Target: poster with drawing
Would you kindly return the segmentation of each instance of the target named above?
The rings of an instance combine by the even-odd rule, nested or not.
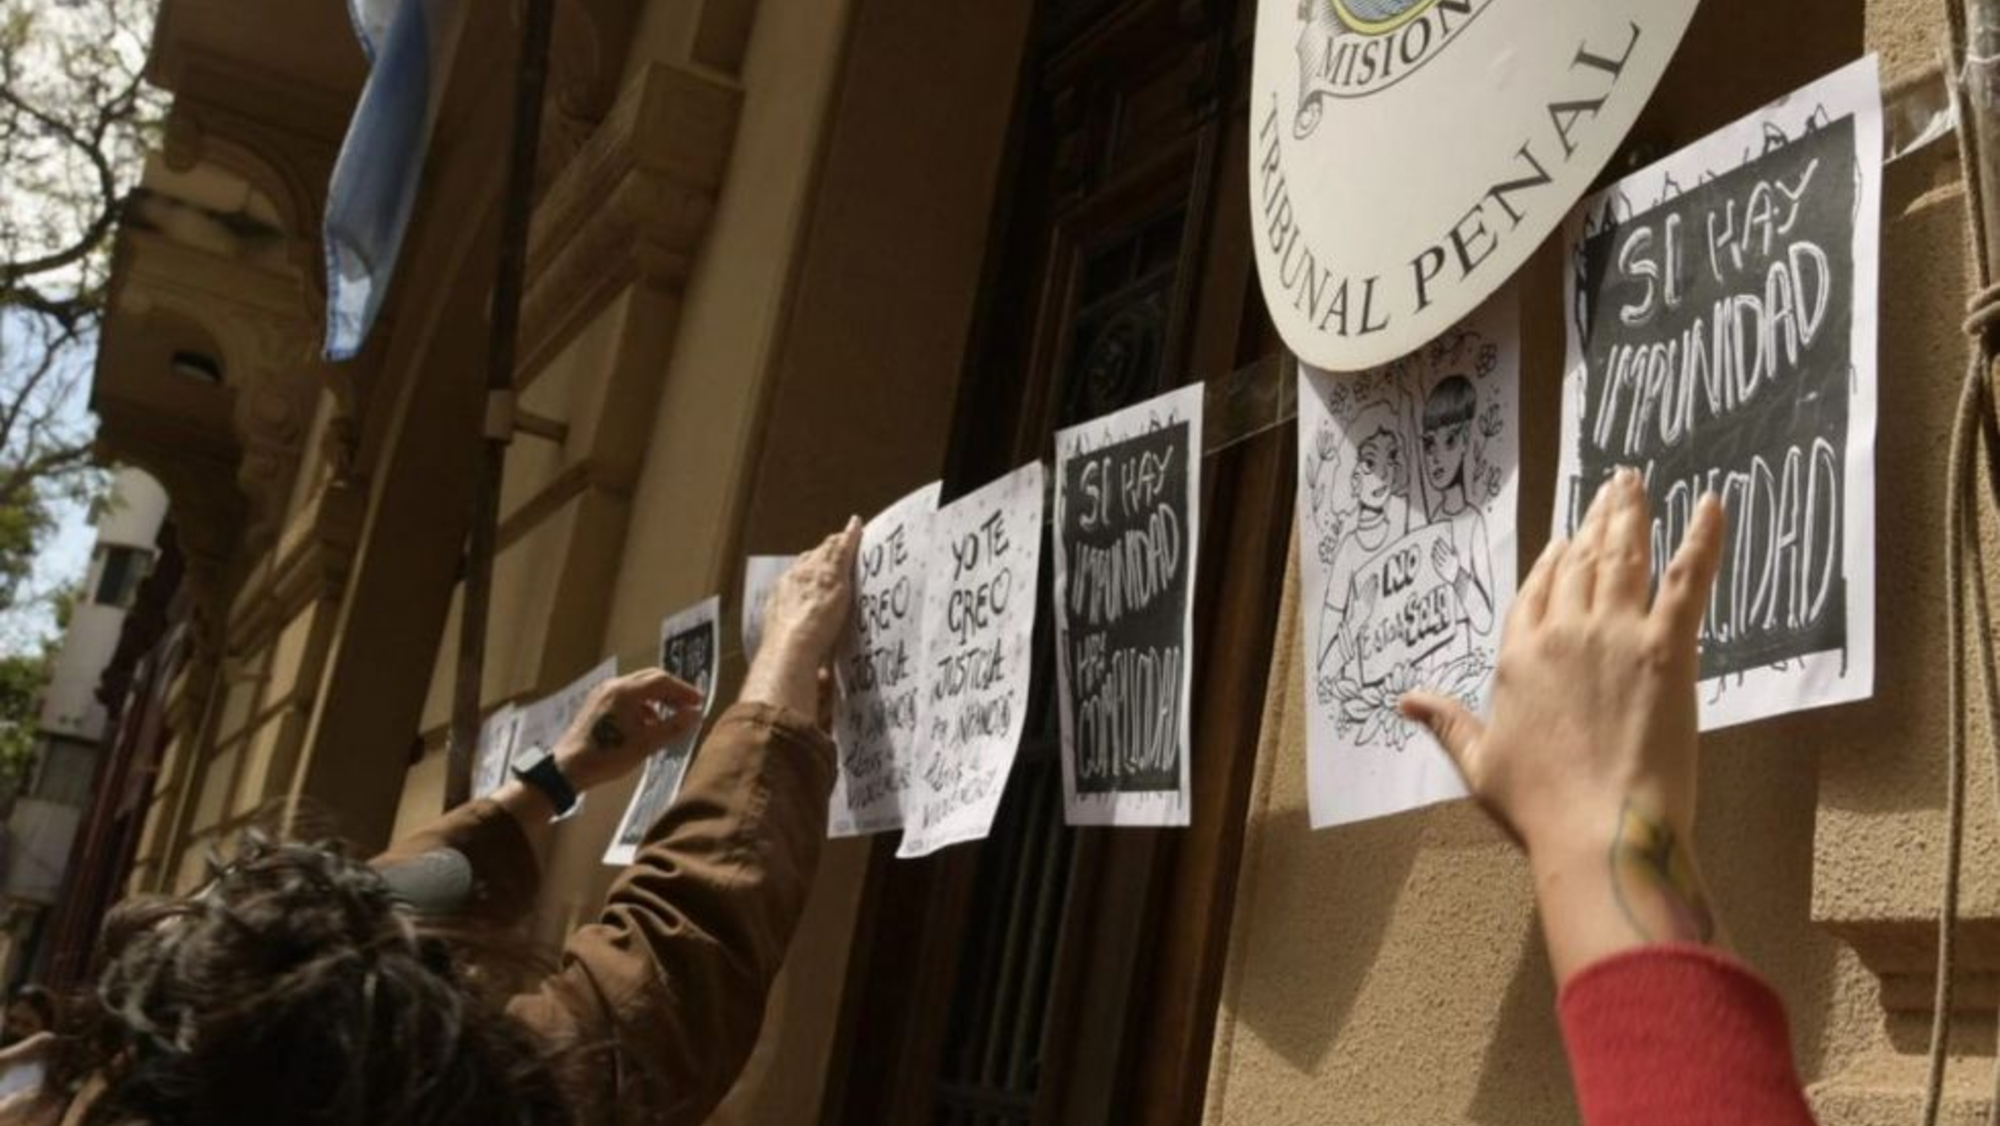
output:
[[[1478,711],[1485,707],[1505,612],[1515,590],[1519,428],[1517,311],[1511,288],[1496,296],[1468,319],[1402,360],[1358,374],[1329,374],[1302,367],[1299,391],[1299,533],[1302,626],[1307,648],[1308,778],[1312,825],[1317,828],[1376,817],[1464,795],[1458,771],[1435,741],[1396,712],[1401,693],[1422,686],[1456,696]]]
[[[1067,822],[1074,825],[1182,826],[1189,820],[1190,705],[1193,669],[1193,582],[1197,551],[1203,385],[1197,383],[1056,434],[1054,592],[1063,772]]]
[[[829,834],[837,838],[903,828],[917,742],[925,713],[923,616],[926,579],[933,557],[931,531],[941,486],[935,481],[896,502],[866,524],[856,564],[856,598],[849,624],[837,645],[834,666],[840,690],[834,724],[838,768],[829,810]]]
[[[683,736],[649,758],[604,857],[604,864],[618,866],[630,865],[647,832],[675,800],[701,734],[699,722]],[[662,625],[660,668],[699,690],[703,695],[702,714],[705,719],[712,707],[719,657],[720,598],[714,596],[666,618]]]
[[[592,690],[599,684],[618,675],[616,658],[608,658],[558,691],[519,709],[504,737],[496,740],[497,758],[481,765],[477,777],[479,788],[475,788],[475,796],[487,796],[504,784],[511,769],[530,766],[553,749],[555,743],[583,709]]]
[[[512,747],[519,730],[522,710],[512,702],[496,708],[482,723],[475,767],[473,794],[475,798],[489,796],[504,784]]]
[[[796,556],[790,555],[754,555],[746,559],[741,612],[741,639],[746,666],[754,658],[761,643],[766,604],[779,579],[788,571]]]
[[[1730,517],[1723,561],[1702,631],[1701,723],[1704,730],[1871,695],[1874,663],[1874,452],[1877,386],[1876,317],[1882,150],[1881,100],[1875,59],[1860,60],[1615,185],[1585,203],[1568,226],[1568,325],[1556,531],[1566,535],[1579,523],[1598,482],[1621,465],[1641,470],[1653,505],[1656,566],[1677,547],[1702,492],[1718,493]]]
[[[1035,461],[941,508],[934,518],[923,612],[925,718],[916,754],[910,810],[897,856],[913,857],[988,835],[1016,755],[1028,708],[1044,501],[1044,469]]]

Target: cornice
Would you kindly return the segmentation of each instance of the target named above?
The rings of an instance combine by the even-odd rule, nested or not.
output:
[[[529,283],[522,309],[522,383],[526,383],[593,315],[628,285],[643,284],[678,291],[685,283],[693,256],[708,229],[737,127],[742,91],[725,80],[654,62],[632,81],[591,137],[552,184],[537,209],[529,241]]]

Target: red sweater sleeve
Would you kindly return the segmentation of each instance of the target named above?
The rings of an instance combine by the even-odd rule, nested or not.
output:
[[[1615,955],[1582,969],[1561,991],[1559,1009],[1582,1117],[1587,1126],[1810,1126],[1813,1120],[1796,1077],[1783,1003],[1768,985],[1732,958],[1702,947],[1658,944]]]

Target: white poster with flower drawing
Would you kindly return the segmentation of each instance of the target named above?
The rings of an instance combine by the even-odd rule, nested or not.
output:
[[[1298,494],[1311,822],[1315,828],[1363,820],[1462,796],[1464,786],[1453,764],[1426,733],[1397,714],[1401,693],[1420,686],[1448,693],[1483,711],[1492,677],[1504,615],[1515,591],[1518,453],[1518,342],[1516,306],[1509,289],[1419,351],[1385,366],[1360,373],[1329,374],[1302,366],[1299,393],[1300,458]]]

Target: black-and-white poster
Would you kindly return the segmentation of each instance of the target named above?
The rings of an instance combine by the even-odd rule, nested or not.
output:
[[[1193,582],[1198,544],[1203,385],[1197,383],[1056,434],[1055,505],[1058,540],[1054,563],[1059,699],[1067,821],[1076,825],[1180,826],[1189,820],[1190,705],[1193,667]]]
[[[1400,715],[1397,702],[1409,690],[1423,688],[1454,696],[1478,712],[1484,708],[1496,662],[1503,620],[1515,592],[1519,440],[1517,307],[1511,288],[1497,295],[1471,317],[1400,361],[1359,374],[1333,374],[1302,367],[1299,390],[1299,503],[1300,599],[1306,658],[1308,790],[1312,825],[1317,828],[1372,818],[1464,795],[1460,773],[1430,735]]]
[[[1715,492],[1728,510],[1728,536],[1712,602],[1702,627],[1702,727],[1711,729],[1805,708],[1864,698],[1872,693],[1877,289],[1882,138],[1878,74],[1873,57],[1850,65],[1606,190],[1586,203],[1570,225],[1569,326],[1557,532],[1574,529],[1598,483],[1621,465],[1642,471],[1653,507],[1655,567],[1676,549],[1702,493]]]
[[[898,856],[913,857],[988,835],[1015,759],[1028,712],[1046,473],[1035,461],[939,509],[934,519],[923,617],[925,717],[916,755],[910,804]]]
[[[675,800],[701,734],[699,724],[648,760],[603,860],[607,865],[622,866],[630,864],[647,832]],[[719,662],[719,598],[714,596],[669,617],[662,623],[660,668],[699,690],[703,695],[702,712],[705,719],[712,706]]]
[[[746,667],[754,658],[761,645],[766,606],[773,589],[791,566],[796,557],[792,555],[753,555],[746,559],[741,612],[741,637]]]
[[[861,835],[903,828],[915,754],[925,714],[923,616],[927,573],[932,564],[931,529],[941,488],[935,481],[896,502],[867,522],[857,560],[855,603],[849,624],[836,649],[835,668],[841,691],[835,718],[838,769],[829,807],[829,833],[832,838]]]

